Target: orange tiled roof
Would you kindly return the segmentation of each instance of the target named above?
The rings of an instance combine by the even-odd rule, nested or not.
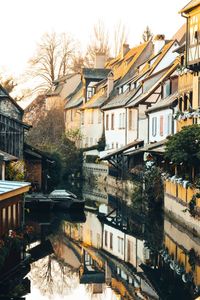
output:
[[[125,75],[130,69],[139,57],[143,51],[146,47],[148,43],[149,42],[147,42],[140,45],[129,50],[122,60],[120,62],[118,59],[118,66],[117,64],[113,67],[114,79],[115,80],[116,80],[125,76]]]
[[[193,0],[189,2],[179,13],[188,12],[194,8],[200,5],[200,0]]]
[[[106,92],[102,89],[101,88],[98,92],[93,95],[91,99],[90,99],[83,105],[81,109],[83,109],[99,107],[104,103],[107,98]]]

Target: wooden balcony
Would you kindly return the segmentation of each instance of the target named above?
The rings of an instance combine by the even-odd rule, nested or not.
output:
[[[193,85],[193,74],[189,72],[186,73],[181,75],[180,74],[178,81],[178,89],[179,93],[183,93],[187,92],[192,91]]]
[[[187,118],[189,119],[181,120],[177,120],[177,132],[181,131],[184,126],[189,126],[194,124],[194,118]]]
[[[197,191],[197,189],[189,187],[187,188],[183,187],[183,185],[179,183],[175,183],[170,181],[165,181],[165,193],[173,197],[178,198],[176,199],[186,204],[187,205],[191,200],[194,194],[195,195]],[[200,198],[198,199],[197,197],[196,203],[197,207],[200,207]]]

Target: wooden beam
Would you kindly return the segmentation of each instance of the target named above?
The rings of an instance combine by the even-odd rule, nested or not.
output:
[[[19,188],[18,188],[12,191],[6,192],[2,194],[0,194],[0,201],[8,199],[14,197],[18,195],[20,195],[24,193],[28,192],[31,186],[27,186]]]

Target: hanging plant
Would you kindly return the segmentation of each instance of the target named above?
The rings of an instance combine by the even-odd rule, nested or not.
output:
[[[189,211],[192,217],[193,216],[194,217],[195,216],[196,208],[196,195],[193,195],[193,196],[190,202],[189,203]]]

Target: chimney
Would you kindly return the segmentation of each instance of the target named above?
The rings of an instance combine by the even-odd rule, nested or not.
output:
[[[122,45],[121,52],[121,58],[125,58],[124,57],[130,49],[129,46],[130,45],[125,43]]]
[[[104,68],[105,66],[106,58],[105,53],[100,52],[96,52],[95,57],[95,68]]]
[[[159,35],[155,35],[153,39],[154,49],[154,53],[155,55],[158,54],[165,44],[165,35],[161,34],[157,34]]]
[[[107,98],[108,98],[113,89],[114,85],[114,76],[112,72],[110,72],[107,77]]]

